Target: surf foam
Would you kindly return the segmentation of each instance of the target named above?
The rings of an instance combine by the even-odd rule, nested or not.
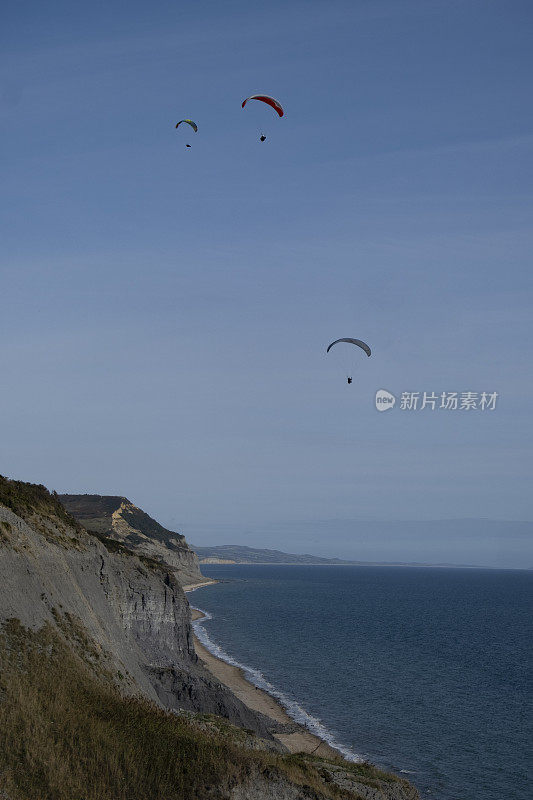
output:
[[[258,688],[266,692],[277,700],[283,707],[294,721],[308,729],[312,733],[343,755],[345,759],[354,763],[362,763],[364,759],[337,741],[332,733],[328,731],[319,719],[306,712],[299,703],[272,685],[259,670],[239,662],[223,650],[209,635],[203,626],[205,622],[213,619],[213,615],[206,611],[194,606],[190,606],[205,616],[192,622],[193,629],[198,639],[207,650],[221,660],[243,671],[247,680]]]

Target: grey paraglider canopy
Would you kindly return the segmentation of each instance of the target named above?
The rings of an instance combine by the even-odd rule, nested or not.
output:
[[[326,352],[328,353],[333,346],[341,342],[349,343],[358,346],[364,350],[368,357],[372,356],[371,355],[371,350],[369,346],[364,342],[360,340],[351,338],[343,338],[336,340],[329,345]]]

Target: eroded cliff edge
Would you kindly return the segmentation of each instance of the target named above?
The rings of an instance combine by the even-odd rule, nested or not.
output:
[[[147,556],[165,564],[174,570],[177,579],[182,585],[193,584],[203,580],[197,555],[189,546],[182,534],[168,530],[125,497],[119,496],[106,496],[87,494],[60,494],[59,499],[70,514],[81,523],[84,528],[98,535],[118,541],[137,554]]]

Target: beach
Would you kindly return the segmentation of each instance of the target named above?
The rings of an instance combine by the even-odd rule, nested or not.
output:
[[[337,759],[342,757],[340,753],[321,739],[293,720],[278,701],[266,692],[258,688],[246,679],[242,670],[218,658],[206,649],[195,635],[195,646],[198,656],[210,673],[222,683],[226,685],[241,701],[251,709],[265,715],[278,722],[291,726],[292,733],[274,734],[275,738],[283,744],[292,753],[303,752],[316,754],[323,757]],[[206,616],[196,608],[191,608],[192,619],[197,620]]]
[[[205,579],[204,581],[192,584],[184,585],[183,584],[182,588],[184,592],[191,592],[199,588],[216,583],[216,580],[209,579]]]

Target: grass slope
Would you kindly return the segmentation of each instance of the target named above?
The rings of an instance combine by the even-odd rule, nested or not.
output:
[[[55,627],[47,626],[37,632],[28,631],[16,619],[7,622],[0,635],[0,788],[10,800],[181,800],[222,797],[221,790],[253,776],[285,779],[307,789],[310,797],[343,798],[355,796],[323,781],[319,764],[300,757],[248,750],[238,745],[243,733],[224,723],[215,725],[212,733],[201,714],[197,720],[165,712],[145,699],[124,696],[117,685],[122,676],[112,676],[102,665],[102,657],[71,618],[61,622],[64,633],[70,631],[70,642]],[[382,777],[374,768],[362,765],[358,769],[362,779]]]

